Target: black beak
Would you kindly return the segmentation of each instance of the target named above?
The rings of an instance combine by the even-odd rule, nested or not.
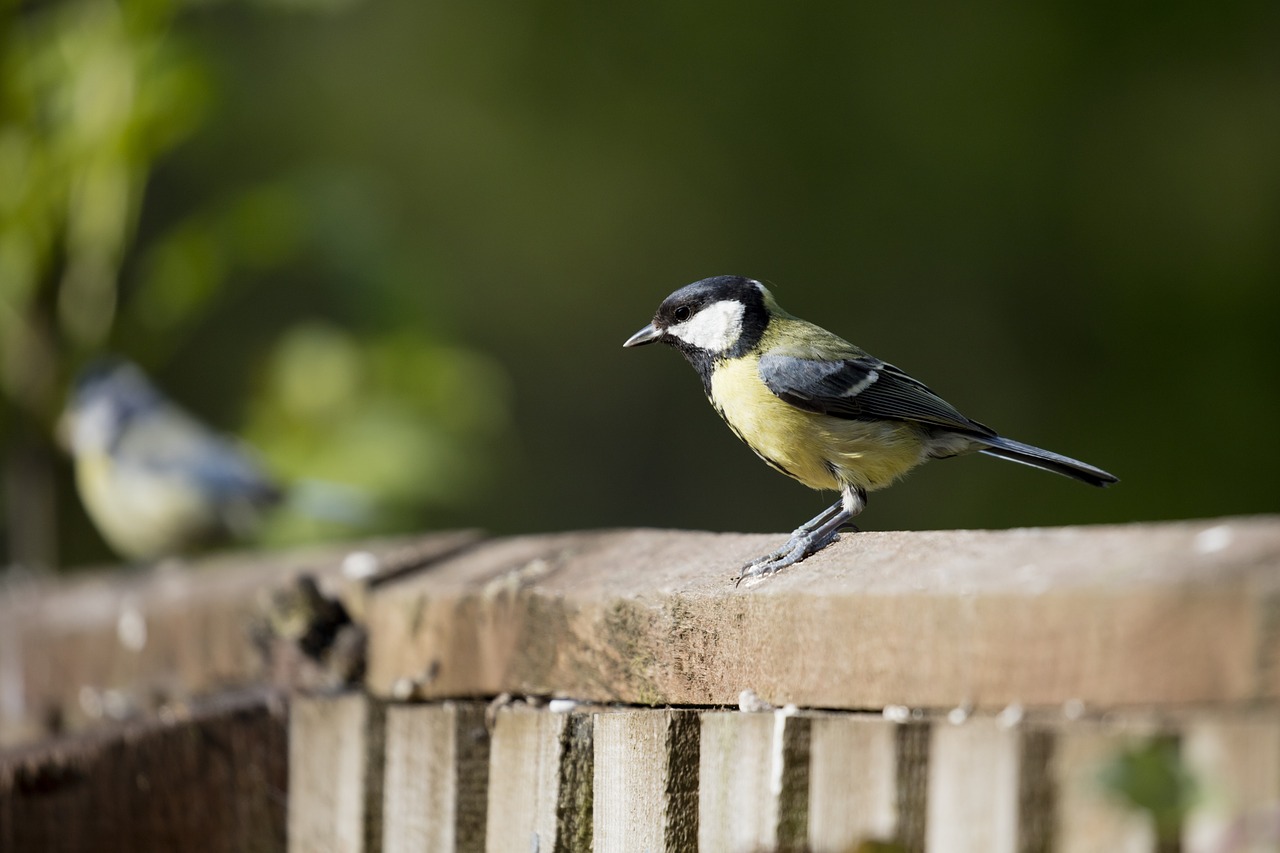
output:
[[[666,334],[664,329],[660,329],[651,323],[639,330],[624,342],[623,347],[628,348],[648,344],[660,339]]]

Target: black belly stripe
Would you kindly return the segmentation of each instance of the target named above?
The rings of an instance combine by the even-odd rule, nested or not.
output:
[[[758,457],[768,464],[773,469],[793,479],[799,479],[798,477],[783,466],[759,451],[748,443],[748,445]]]

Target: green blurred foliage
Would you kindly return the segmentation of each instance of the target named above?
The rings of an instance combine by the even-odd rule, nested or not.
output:
[[[131,237],[150,163],[192,131],[204,109],[206,89],[199,66],[178,43],[165,37],[172,8],[169,2],[138,2],[122,7],[98,0],[76,0],[27,10],[6,10],[2,31],[4,49],[0,56],[0,285],[0,339],[5,347],[4,389],[12,397],[40,410],[50,388],[27,387],[32,361],[51,359],[39,350],[53,346],[54,330],[38,328],[31,313],[45,282],[54,279],[56,335],[72,347],[89,348],[104,342],[115,316],[117,271]]]
[[[1127,808],[1146,814],[1151,819],[1158,841],[1175,843],[1181,836],[1184,818],[1200,794],[1194,778],[1181,759],[1177,737],[1159,736],[1135,745],[1116,756],[1103,770],[1102,783],[1105,790]]]
[[[170,0],[145,0],[119,5],[101,0],[70,0],[62,3],[23,5],[5,3],[0,12],[0,437],[5,557],[19,562],[50,563],[56,561],[56,486],[49,438],[69,360],[104,346],[118,314],[118,270],[129,252],[151,163],[194,131],[207,104],[207,86],[198,60],[169,30],[174,7]]]
[[[850,853],[906,853],[907,848],[904,845],[893,842],[873,840],[863,840],[852,847]]]
[[[344,484],[356,507],[299,507],[305,511],[278,515],[266,538],[271,541],[289,542],[338,535],[353,527],[366,531],[400,531],[420,526],[427,515],[474,499],[497,480],[500,455],[493,449],[510,419],[504,403],[505,376],[502,368],[480,354],[431,342],[418,335],[402,333],[362,339],[329,324],[301,323],[288,331],[270,357],[267,386],[255,397],[245,436],[272,460],[274,470],[289,483]]]
[[[1013,436],[1109,468],[1123,480],[1107,493],[980,457],[930,465],[872,501],[863,524],[874,529],[1083,523],[1273,511],[1280,461],[1268,450],[1280,410],[1280,67],[1280,6],[1262,2],[834,5],[743,3],[730,9],[664,1],[634,9],[555,0],[514,3],[208,3],[176,8],[158,0],[137,6],[164,27],[133,36],[126,63],[165,109],[127,119],[130,161],[148,169],[120,190],[81,215],[118,241],[94,263],[119,266],[118,308],[103,342],[140,359],[177,398],[222,427],[243,429],[288,475],[361,469],[369,434],[400,436],[405,467],[430,483],[386,482],[394,527],[478,524],[500,532],[634,524],[782,531],[828,502],[763,467],[710,412],[691,373],[672,352],[619,348],[671,289],[703,276],[732,272],[769,280],[783,304],[917,374],[965,412]],[[9,46],[93,3],[85,0],[6,13],[0,173],[26,175],[35,144],[6,142],[34,68]],[[0,229],[0,269],[38,269],[22,281],[61,281],[60,227],[54,219],[28,233]],[[458,400],[423,405],[417,370],[483,375],[468,387],[493,419],[477,430],[444,426]],[[288,365],[310,346],[318,383],[346,387],[348,372],[368,378],[318,421],[284,398]],[[107,313],[69,308],[48,315],[65,329],[49,349],[72,353]],[[19,317],[4,334],[5,353],[27,352],[32,324]],[[13,210],[14,184],[0,180],[0,217]]]
[[[0,130],[0,325],[5,354],[3,411],[5,543],[10,560],[39,563],[103,558],[105,553],[70,506],[68,468],[52,463],[49,442],[67,380],[79,363],[105,348],[125,353],[156,373],[170,394],[221,427],[234,426],[259,449],[271,469],[289,486],[290,501],[262,533],[265,542],[287,542],[423,528],[439,513],[465,505],[495,478],[509,421],[507,379],[500,364],[443,334],[427,332],[397,307],[394,292],[418,281],[360,178],[331,169],[224,178],[160,218],[144,218],[142,199],[161,164],[216,111],[220,90],[203,50],[189,36],[193,17],[227,11],[169,0],[117,3],[106,0],[74,0],[4,11],[3,115]],[[307,277],[307,288],[287,292],[288,311],[264,311],[261,291],[290,276]],[[378,310],[347,310],[317,291],[350,289]],[[264,3],[259,8],[339,13],[349,3]],[[54,483],[63,500],[60,550],[42,532],[57,530]]]

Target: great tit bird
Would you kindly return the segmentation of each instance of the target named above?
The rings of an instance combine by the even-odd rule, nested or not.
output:
[[[242,535],[254,525],[262,511],[281,500],[281,492],[246,448],[212,431],[163,396],[134,364],[106,358],[89,365],[75,381],[61,425],[72,454],[78,492],[93,522],[113,549],[128,559],[147,561],[174,555],[226,534]]]
[[[1092,465],[1000,436],[987,426],[966,417],[916,379],[820,327],[786,313],[761,282],[731,275],[699,280],[672,293],[660,305],[652,322],[628,338],[624,348],[660,341],[675,347],[699,373],[708,399],[735,434],[771,467],[816,490],[839,490],[841,499],[794,531],[784,546],[745,565],[738,579],[766,575],[799,562],[833,542],[866,505],[868,492],[884,487],[927,460],[978,452],[1047,470],[1099,487],[1118,482],[1116,477]]]

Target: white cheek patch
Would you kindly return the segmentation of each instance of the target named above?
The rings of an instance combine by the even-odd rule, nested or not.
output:
[[[722,352],[732,348],[741,335],[745,305],[735,300],[723,300],[708,305],[688,320],[668,328],[667,333],[697,348],[711,352]]]
[[[103,452],[111,445],[114,430],[113,425],[114,416],[109,402],[101,397],[75,411],[71,422],[70,441],[74,450],[81,452]]]

